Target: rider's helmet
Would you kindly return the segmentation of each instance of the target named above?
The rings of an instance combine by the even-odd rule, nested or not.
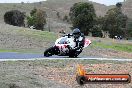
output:
[[[75,28],[72,33],[72,34],[74,37],[75,38],[79,38],[81,35],[81,31],[77,28]]]

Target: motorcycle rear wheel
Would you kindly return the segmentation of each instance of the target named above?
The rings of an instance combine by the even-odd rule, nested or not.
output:
[[[69,53],[69,57],[72,58],[77,58],[78,56],[82,51],[81,49],[81,51],[71,50]]]

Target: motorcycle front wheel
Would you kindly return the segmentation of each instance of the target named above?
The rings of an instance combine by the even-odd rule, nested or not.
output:
[[[58,47],[54,46],[52,47],[51,47],[45,50],[44,55],[46,57],[48,57],[54,55],[58,55],[60,52]]]
[[[53,54],[53,47],[49,47],[51,48],[46,49],[44,53],[44,56],[47,57],[54,55]]]

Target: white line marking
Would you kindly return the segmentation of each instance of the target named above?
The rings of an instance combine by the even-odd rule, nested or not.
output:
[[[48,60],[46,59],[51,60],[59,59],[62,60],[60,59],[65,60],[71,60],[69,59],[76,60],[107,60],[111,61],[109,60],[116,61],[128,61],[132,62],[132,59],[120,59],[106,58],[34,58],[30,59],[0,59],[0,61],[19,61],[23,60],[27,61],[32,60],[46,60],[44,59]]]

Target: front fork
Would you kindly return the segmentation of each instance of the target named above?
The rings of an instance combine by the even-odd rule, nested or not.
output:
[[[54,47],[53,50],[54,54],[57,55],[61,52],[60,51],[58,47],[56,46],[52,46]]]

